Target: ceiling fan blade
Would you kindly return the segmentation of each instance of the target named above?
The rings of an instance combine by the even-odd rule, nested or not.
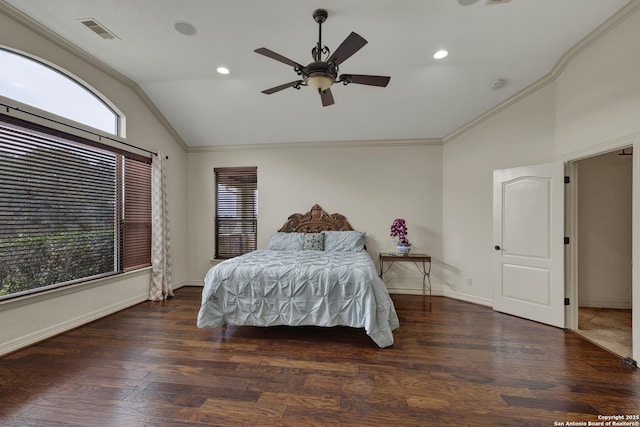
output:
[[[302,68],[304,67],[300,64],[281,55],[266,48],[258,48],[253,51],[257,53],[286,64],[291,66],[295,68]]]
[[[334,99],[330,88],[327,89],[323,91],[319,90],[323,106],[324,107],[329,106],[334,104]]]
[[[294,87],[301,84],[304,81],[300,80],[298,80],[287,83],[268,89],[261,91],[262,93],[267,94],[272,94],[279,91],[286,89],[290,87]]]
[[[373,86],[386,87],[390,81],[390,77],[386,76],[364,75],[356,75],[352,74],[348,75],[346,74],[340,76],[340,80],[345,82],[358,84],[369,85]]]
[[[352,32],[333,53],[327,60],[327,62],[332,62],[338,65],[346,60],[367,44],[367,41],[355,32]]]

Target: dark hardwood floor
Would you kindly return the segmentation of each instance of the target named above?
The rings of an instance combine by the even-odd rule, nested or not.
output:
[[[207,426],[553,426],[561,423],[599,421],[598,415],[640,415],[640,378],[638,370],[622,363],[619,358],[573,333],[495,312],[489,308],[435,296],[431,313],[424,309],[422,296],[393,295],[401,326],[395,333],[395,346],[379,350],[363,330],[347,328],[267,328],[235,327],[200,330],[194,327],[202,288],[183,288],[176,291],[176,297],[163,303],[147,302],[14,353],[0,358],[0,425],[13,427],[120,426],[194,427]]]

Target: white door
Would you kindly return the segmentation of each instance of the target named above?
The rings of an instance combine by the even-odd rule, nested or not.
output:
[[[494,211],[494,247],[495,251],[494,268],[495,276],[493,298],[494,310],[559,327],[565,327],[564,305],[564,165],[555,163],[494,171],[493,195]]]

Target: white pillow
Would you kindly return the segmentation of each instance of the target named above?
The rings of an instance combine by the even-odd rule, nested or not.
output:
[[[276,232],[271,236],[266,249],[277,250],[302,250],[304,242],[304,233],[295,233]]]
[[[332,251],[347,252],[360,251],[364,250],[366,232],[358,231],[323,231],[324,237],[324,251]]]

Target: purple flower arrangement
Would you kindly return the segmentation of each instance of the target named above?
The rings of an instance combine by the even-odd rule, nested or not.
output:
[[[408,232],[405,220],[400,218],[394,220],[391,226],[390,231],[390,236],[397,239],[399,243],[404,243],[408,244],[409,242],[406,236],[407,236]]]

